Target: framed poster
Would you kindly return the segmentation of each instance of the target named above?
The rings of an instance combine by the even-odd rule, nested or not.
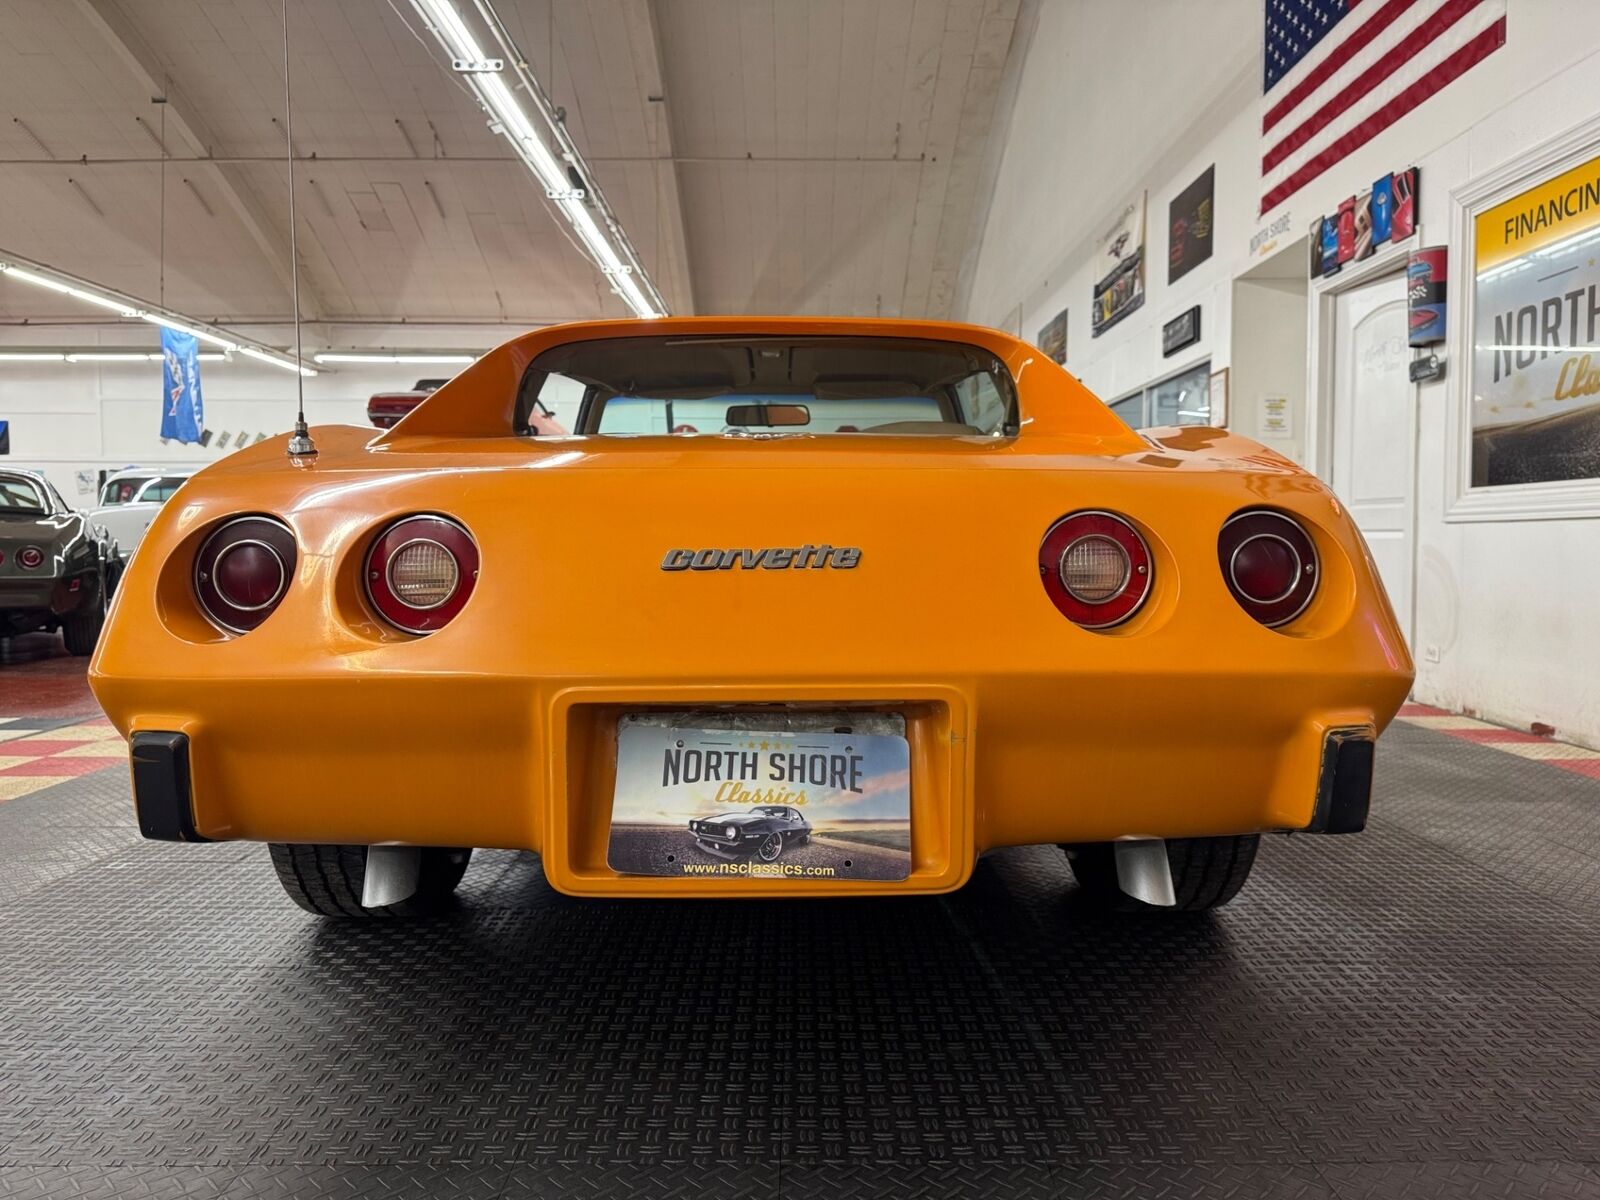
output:
[[[1201,337],[1201,311],[1199,305],[1195,305],[1163,326],[1162,349],[1163,357],[1168,357],[1198,342]]]
[[[1210,423],[1217,428],[1228,428],[1229,367],[1223,367],[1209,376],[1209,399]]]
[[[1470,382],[1471,488],[1600,479],[1600,158],[1593,158],[1476,215],[1472,292],[1473,349]]]
[[[1142,192],[1124,208],[1115,221],[1098,240],[1097,246],[1095,282],[1092,293],[1091,331],[1094,338],[1143,305],[1144,297],[1144,256],[1146,193]]]
[[[1068,309],[1063,309],[1040,329],[1037,341],[1037,346],[1058,364],[1065,364],[1067,355]]]
[[[1215,165],[1209,167],[1174,199],[1169,206],[1168,283],[1173,283],[1211,256],[1213,248],[1213,198]]]

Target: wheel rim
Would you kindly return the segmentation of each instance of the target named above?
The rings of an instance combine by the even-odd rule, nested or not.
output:
[[[781,834],[773,833],[762,844],[759,852],[762,859],[769,862],[775,860],[781,852],[782,844]]]

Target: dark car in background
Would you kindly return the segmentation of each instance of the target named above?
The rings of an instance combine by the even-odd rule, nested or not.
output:
[[[690,831],[701,848],[722,857],[733,858],[754,854],[766,863],[776,861],[788,845],[810,841],[812,826],[796,808],[778,805],[759,805],[744,813],[730,813],[689,822]]]
[[[95,647],[120,566],[114,541],[85,514],[73,511],[42,473],[7,468],[0,471],[0,638],[35,631],[61,629],[68,652],[87,657]]]

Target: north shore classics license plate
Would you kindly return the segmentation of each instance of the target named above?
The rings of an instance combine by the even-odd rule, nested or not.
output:
[[[679,877],[904,880],[910,872],[910,770],[903,718],[887,714],[759,714],[692,713],[627,715],[619,720],[617,769],[608,852],[609,867],[623,873]]]

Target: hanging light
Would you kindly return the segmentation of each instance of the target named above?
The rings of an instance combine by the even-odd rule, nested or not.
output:
[[[453,0],[411,0],[415,7],[491,119],[491,129],[504,136],[567,222],[617,294],[639,318],[657,318],[667,315],[667,305],[619,225],[611,216],[592,178],[580,190],[569,178],[564,162],[582,165],[582,157],[563,126],[554,117],[543,100],[543,90],[516,53],[512,55],[512,66],[523,82],[544,129],[542,133],[499,73],[505,60],[488,58],[458,13]],[[586,192],[606,215],[608,228],[602,231],[585,204]],[[505,49],[512,50],[502,29],[494,30]],[[479,12],[489,17],[493,12],[480,3]]]
[[[139,320],[192,335],[201,341],[229,352],[238,352],[283,369],[314,376],[317,372],[289,355],[264,344],[240,336],[209,322],[204,322],[7,252],[0,250],[0,276],[52,291],[113,312],[126,319]]]

